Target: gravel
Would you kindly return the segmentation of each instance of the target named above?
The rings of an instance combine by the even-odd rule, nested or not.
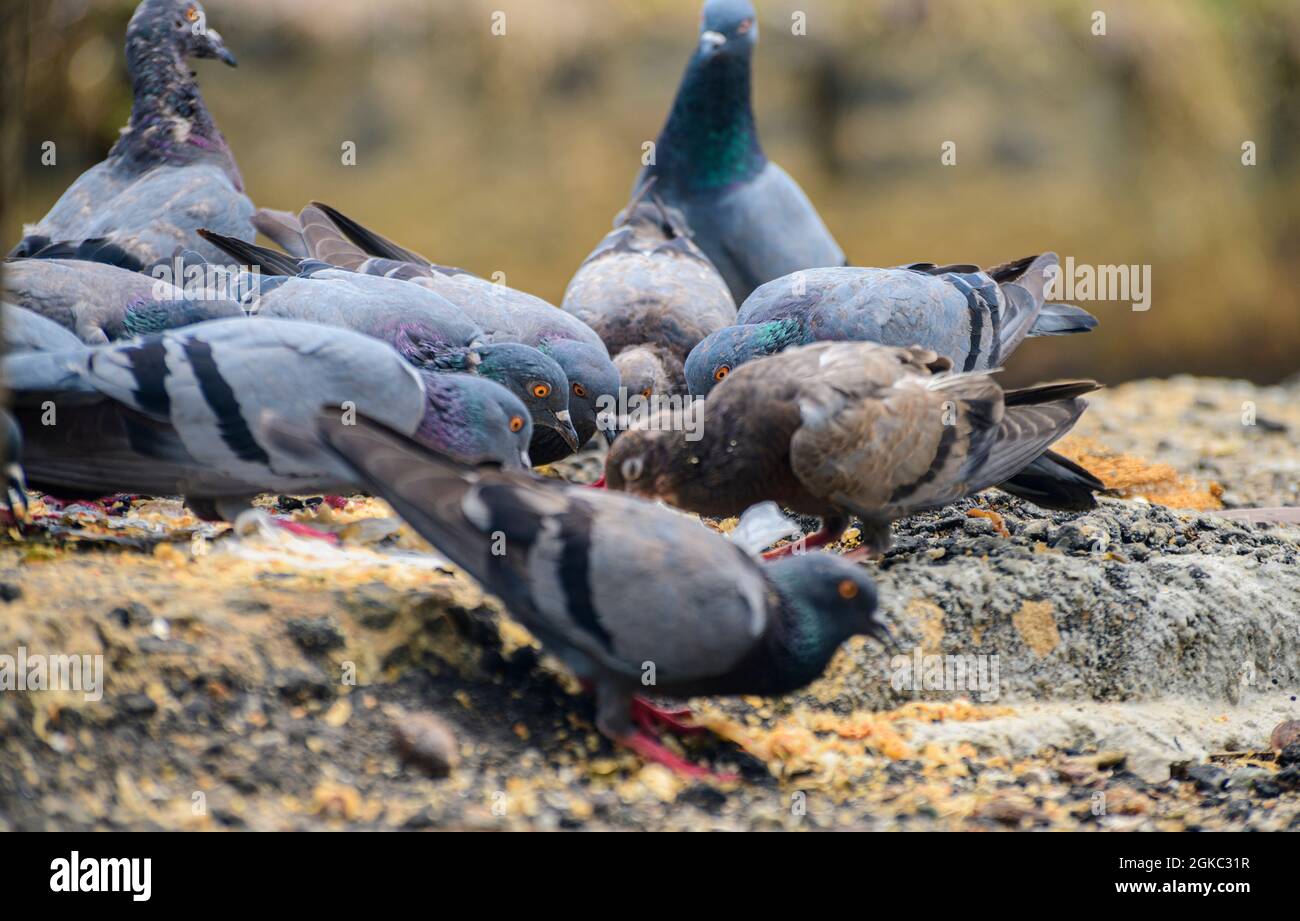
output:
[[[312,553],[256,536],[241,540],[189,518],[175,502],[136,503],[108,520],[74,508],[45,531],[0,542],[0,650],[103,655],[106,685],[100,701],[76,692],[0,693],[0,829],[614,828],[619,829],[1300,829],[1300,745],[1283,723],[1300,719],[1300,528],[1219,518],[1219,507],[1300,505],[1300,383],[1273,388],[1182,378],[1133,384],[1100,393],[1068,451],[1103,465],[1114,493],[1085,516],[1048,513],[995,492],[895,525],[894,547],[873,567],[896,646],[850,641],[820,682],[787,699],[694,700],[695,711],[716,734],[681,741],[689,757],[741,775],[737,783],[686,782],[611,745],[594,730],[592,704],[568,674],[473,584],[412,554],[424,547],[408,530],[355,524],[388,514],[380,502],[354,498],[342,513],[315,502],[280,504],[344,536],[343,550]],[[565,475],[590,478],[599,459],[581,458]],[[1172,496],[1196,507],[1189,512],[1152,503]]]

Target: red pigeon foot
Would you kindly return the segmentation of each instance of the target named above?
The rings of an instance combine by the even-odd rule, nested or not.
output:
[[[116,501],[116,496],[106,496],[99,499],[62,499],[48,495],[43,498],[46,506],[56,512],[62,512],[71,507],[78,505],[100,511],[107,515],[112,504]]]
[[[335,545],[340,544],[340,539],[336,534],[318,529],[304,523],[282,519],[274,519],[274,523],[279,527],[297,536],[322,540]]]
[[[650,735],[640,731],[634,731],[619,738],[620,743],[648,761],[661,764],[682,776],[697,779],[709,779],[726,782],[735,781],[738,775],[730,773],[715,773],[708,769],[692,763],[675,754]]]
[[[602,489],[606,488],[606,477],[603,473],[598,480],[588,485],[588,488],[598,489]]]
[[[813,549],[833,542],[842,534],[843,528],[828,528],[824,526],[821,530],[809,536],[792,541],[780,547],[764,552],[761,557],[766,560],[776,559],[792,555],[796,552],[796,548],[802,548],[799,552],[809,549]]]
[[[643,730],[651,734],[657,728],[663,728],[678,734],[690,735],[708,732],[707,728],[689,721],[693,715],[690,709],[685,707],[668,709],[659,707],[649,701],[639,697],[634,697],[631,703],[631,716]]]

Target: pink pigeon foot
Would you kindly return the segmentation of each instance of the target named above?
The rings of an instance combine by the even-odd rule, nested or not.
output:
[[[274,519],[275,525],[297,536],[313,539],[323,540],[331,544],[338,545],[340,540],[337,534],[321,530],[300,522],[283,519]]]
[[[777,559],[794,554],[797,547],[802,546],[804,550],[817,548],[833,542],[839,537],[843,529],[829,529],[825,527],[808,537],[795,540],[775,549],[764,552],[761,557],[766,560]]]
[[[639,697],[634,697],[631,704],[631,716],[644,731],[653,733],[656,728],[663,728],[678,734],[689,735],[704,733],[708,731],[707,727],[700,726],[690,721],[693,715],[690,709],[685,707],[668,709],[657,706],[649,701]]]
[[[661,764],[682,776],[694,779],[709,779],[726,782],[737,780],[737,775],[729,773],[715,773],[708,769],[692,763],[670,751],[652,736],[640,731],[634,731],[618,738],[618,742],[648,761]]]

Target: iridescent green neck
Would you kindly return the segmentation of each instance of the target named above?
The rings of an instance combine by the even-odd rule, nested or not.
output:
[[[753,325],[753,340],[760,349],[762,354],[769,355],[777,353],[796,345],[806,344],[810,341],[802,319],[794,317],[788,317]]]
[[[845,638],[832,628],[831,621],[800,597],[797,591],[782,591],[782,602],[777,614],[777,622],[767,635],[771,655],[783,661],[785,675],[798,684],[810,682],[822,674],[827,664]]]
[[[669,184],[688,192],[715,190],[750,178],[762,170],[767,161],[760,145],[751,105],[751,74],[749,54],[721,54],[705,57],[697,53],[688,66],[668,120],[657,143],[655,172]]]

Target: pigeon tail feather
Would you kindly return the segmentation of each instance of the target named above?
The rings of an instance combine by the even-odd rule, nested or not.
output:
[[[299,262],[286,254],[264,247],[205,229],[199,229],[197,234],[240,262],[244,266],[255,267],[269,274],[294,277],[300,274]]]

